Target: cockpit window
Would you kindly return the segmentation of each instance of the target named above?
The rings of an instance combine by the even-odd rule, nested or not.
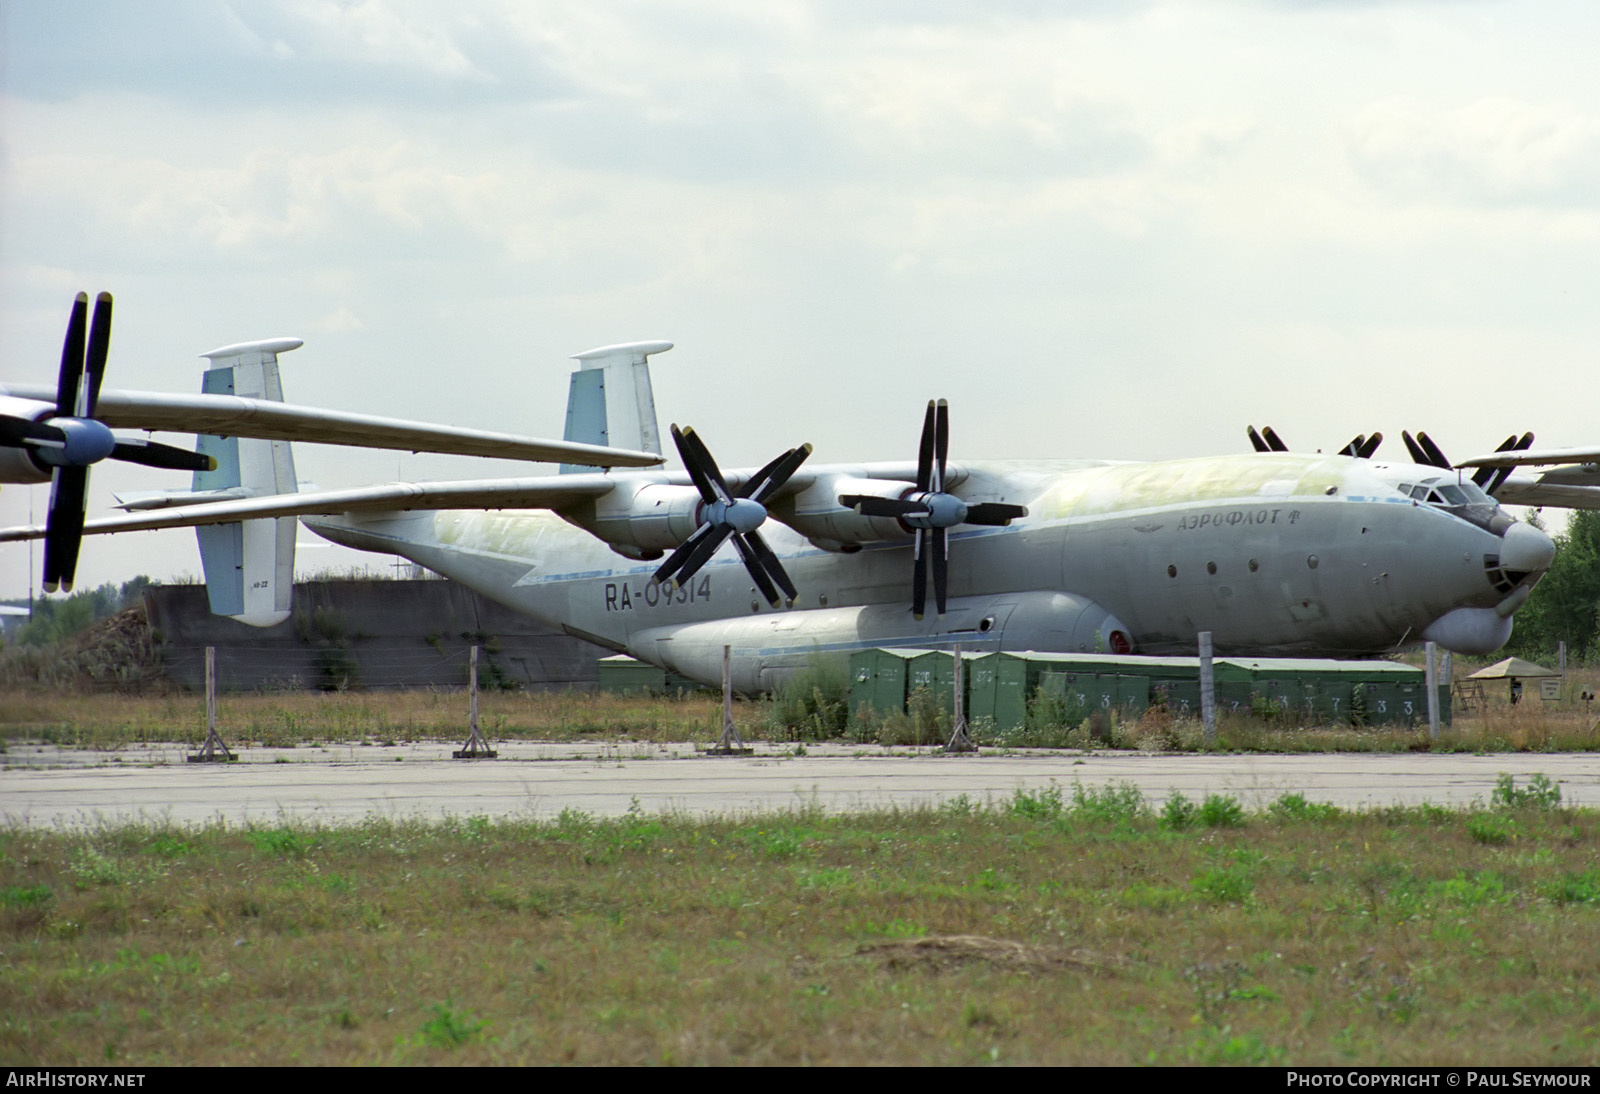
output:
[[[1456,486],[1445,484],[1438,487],[1439,493],[1443,495],[1446,504],[1456,506],[1468,504],[1468,498],[1464,490]]]

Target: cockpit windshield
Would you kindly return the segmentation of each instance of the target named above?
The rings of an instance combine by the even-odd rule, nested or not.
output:
[[[1496,501],[1470,480],[1455,482],[1442,481],[1438,478],[1433,478],[1419,484],[1402,483],[1397,487],[1402,494],[1407,494],[1414,500],[1449,508],[1470,505],[1496,505]]]
[[[1468,478],[1455,480],[1436,475],[1417,483],[1402,482],[1397,485],[1398,492],[1409,497],[1417,504],[1428,504],[1502,535],[1504,528],[1515,521],[1501,509],[1495,499]]]

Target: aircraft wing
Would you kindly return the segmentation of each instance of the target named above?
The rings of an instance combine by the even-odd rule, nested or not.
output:
[[[1600,468],[1592,468],[1587,475],[1587,482],[1577,481],[1584,468],[1559,467],[1539,475],[1513,473],[1495,492],[1494,497],[1499,503],[1523,506],[1600,510]]]
[[[583,499],[603,495],[618,484],[614,477],[597,473],[528,478],[426,483],[394,483],[346,489],[275,495],[164,508],[86,521],[84,534],[96,534],[232,523],[245,520],[292,516],[441,509],[557,509]],[[0,529],[0,542],[43,538],[44,525]]]
[[[1600,445],[1560,449],[1533,449],[1521,451],[1514,450],[1478,456],[1458,462],[1457,467],[1486,467],[1493,468],[1532,465],[1573,464],[1600,465]]]
[[[660,454],[373,416],[229,395],[164,393],[104,390],[100,395],[95,416],[109,427],[139,429],[489,457],[601,467],[648,467],[663,463]],[[29,385],[2,385],[0,393],[54,405],[57,396],[52,388]]]

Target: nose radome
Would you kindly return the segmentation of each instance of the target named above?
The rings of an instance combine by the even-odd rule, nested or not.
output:
[[[1519,522],[1510,526],[1505,533],[1501,550],[1501,565],[1504,570],[1526,573],[1541,573],[1549,569],[1554,557],[1555,546],[1552,540],[1543,532],[1529,524]]]

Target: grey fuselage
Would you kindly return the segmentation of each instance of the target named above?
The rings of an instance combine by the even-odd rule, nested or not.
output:
[[[610,648],[712,683],[720,677],[722,646],[733,646],[735,686],[745,693],[769,689],[815,654],[887,646],[1074,652],[1107,648],[1108,636],[1126,637],[1138,654],[1193,654],[1201,631],[1210,631],[1218,654],[1348,657],[1380,654],[1439,635],[1467,653],[1504,643],[1512,613],[1549,563],[1548,539],[1488,504],[1464,510],[1414,497],[1413,483],[1458,480],[1453,471],[1332,456],[1266,453],[1149,463],[966,463],[959,489],[973,496],[1005,496],[1028,505],[1029,515],[1003,528],[956,527],[950,535],[950,610],[916,622],[910,612],[912,561],[909,539],[864,544],[853,553],[825,550],[771,518],[762,530],[800,591],[794,606],[775,610],[760,600],[734,551],[726,548],[683,588],[670,593],[650,582],[656,563],[631,560],[559,515],[540,511],[452,511],[302,518],[309,527],[336,543],[407,557],[514,609]],[[1501,554],[1530,561],[1502,565]]]

